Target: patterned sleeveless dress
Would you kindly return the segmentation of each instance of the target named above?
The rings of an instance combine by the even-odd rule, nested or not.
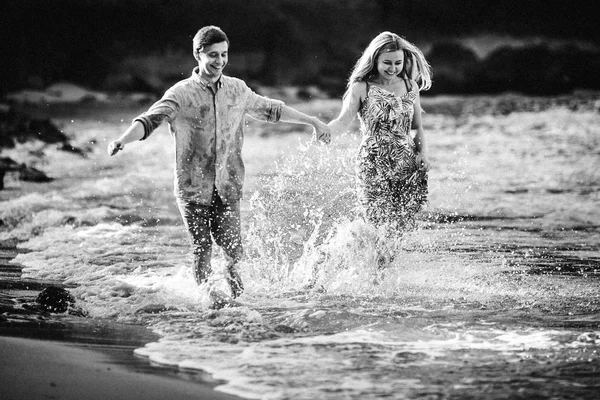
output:
[[[406,94],[400,96],[379,87],[367,84],[367,94],[359,113],[363,141],[360,146],[357,163],[358,199],[366,220],[378,227],[384,225],[392,231],[401,231],[414,228],[415,222],[415,215],[427,203],[427,172],[417,166],[415,145],[410,133],[414,110],[413,106],[418,94],[412,87]]]

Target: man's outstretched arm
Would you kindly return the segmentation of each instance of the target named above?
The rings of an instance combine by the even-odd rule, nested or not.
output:
[[[331,140],[331,130],[327,125],[316,117],[310,116],[286,105],[283,105],[281,114],[280,121],[305,124],[313,126],[315,138],[324,143],[329,143]]]
[[[132,142],[140,140],[144,137],[145,133],[145,129],[143,124],[140,121],[136,120],[130,126],[119,138],[113,141],[108,144],[108,154],[112,156],[116,154],[121,150],[123,150],[125,145]]]

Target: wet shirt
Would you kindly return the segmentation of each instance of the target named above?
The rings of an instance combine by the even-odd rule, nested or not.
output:
[[[215,186],[224,203],[235,202],[241,198],[245,171],[242,155],[242,148],[244,137],[244,120],[246,114],[263,121],[274,122],[279,121],[284,103],[255,94],[241,79],[223,76],[218,81],[216,94],[209,83],[199,76],[197,66],[190,77],[179,82],[165,92],[164,96],[134,120],[143,123],[145,131],[143,141],[163,122],[168,122],[170,131],[175,140],[176,155],[175,176],[175,195],[179,198],[193,201],[206,205],[210,204]]]

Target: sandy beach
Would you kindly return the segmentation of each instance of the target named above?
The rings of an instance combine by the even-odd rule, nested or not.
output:
[[[44,340],[39,340],[4,336],[0,338],[1,358],[0,369],[0,380],[2,384],[2,398],[6,400],[45,399],[126,399],[235,399],[235,397],[213,391],[209,385],[201,384],[159,372],[142,372],[135,367],[136,362],[118,361],[114,353],[131,353],[133,349],[114,346],[77,345],[73,343]],[[126,354],[121,354],[122,359],[128,358]]]
[[[232,399],[239,398],[212,390],[217,383],[211,383],[209,377],[196,373],[186,373],[176,369],[153,366],[145,359],[134,355],[133,350],[158,337],[143,327],[42,312],[36,309],[35,297],[45,287],[62,285],[58,282],[22,279],[20,265],[9,263],[18,250],[4,244],[0,249],[0,368],[1,396],[2,400],[71,399]]]

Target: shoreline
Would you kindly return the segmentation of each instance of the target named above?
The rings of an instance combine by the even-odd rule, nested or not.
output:
[[[232,400],[240,398],[212,390],[214,386],[180,378],[175,375],[158,371],[151,373],[146,367],[142,370],[135,368],[125,355],[127,348],[115,346],[103,346],[103,350],[98,348],[86,347],[73,343],[5,336],[0,336],[1,359],[0,376],[2,383],[2,398],[8,400],[55,398],[67,400],[94,399],[137,399],[162,400],[169,398],[184,400],[191,399]],[[115,358],[115,354],[119,354],[119,362]]]
[[[35,296],[47,286],[65,286],[58,282],[22,279],[20,265],[9,263],[19,251],[13,243],[0,243],[0,380],[2,384],[2,398],[8,400],[48,398],[73,399],[137,399],[162,400],[166,398],[187,399],[236,400],[241,398],[213,390],[219,383],[201,371],[181,371],[175,368],[153,365],[147,360],[134,354],[134,350],[160,338],[142,325],[132,325],[63,314],[52,314],[35,308]]]

